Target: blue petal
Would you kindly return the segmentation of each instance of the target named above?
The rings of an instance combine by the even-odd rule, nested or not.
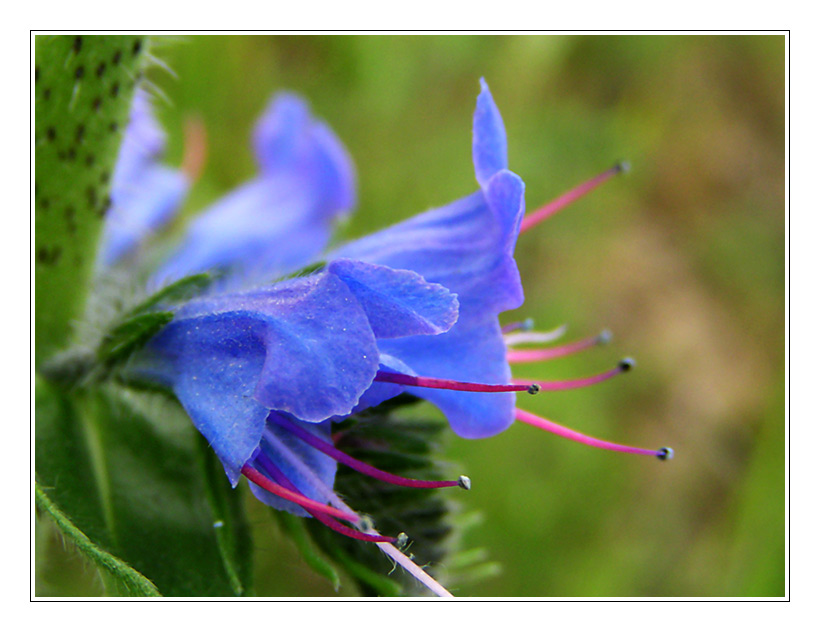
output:
[[[174,320],[146,347],[144,365],[133,368],[138,374],[164,382],[172,388],[198,428],[213,446],[234,484],[241,469],[259,443],[266,415],[271,409],[286,412],[311,423],[350,413],[375,376],[380,361],[375,339],[364,311],[345,283],[330,272],[282,283],[254,292],[221,295],[187,303],[176,314]]]
[[[112,180],[111,197],[112,205],[107,215],[98,256],[98,266],[110,266],[134,252],[143,241],[171,220],[186,196],[189,185],[187,178],[179,171],[160,166],[158,159],[165,147],[165,135],[153,115],[149,95],[141,89],[134,94],[129,123],[124,135]]]
[[[220,459],[232,484],[237,485],[241,468],[254,451],[260,440],[268,410],[254,399],[254,389],[265,362],[264,321],[245,315],[221,314],[194,319],[173,320],[150,345],[150,351],[160,354],[169,364],[166,368],[165,382],[169,383],[197,429],[203,434]]]
[[[281,471],[285,476],[304,496],[322,503],[327,502],[327,492],[333,488],[337,464],[334,460],[308,445],[276,423],[277,413],[271,413],[266,426],[260,448],[264,453]],[[252,483],[249,483],[254,495],[263,502],[279,510],[285,510],[296,515],[305,517],[311,515],[300,506],[268,492]],[[299,425],[307,431],[331,444],[331,423],[306,423],[290,418],[291,422]]]
[[[509,383],[512,374],[506,359],[506,348],[496,317],[488,317],[482,322],[476,322],[467,328],[459,322],[448,332],[436,337],[411,337],[380,342],[380,351],[400,359],[412,368],[415,374],[464,381],[502,384]],[[514,420],[515,395],[511,393],[472,393],[412,387],[406,391],[431,402],[441,409],[456,434],[466,438],[485,438],[501,432],[508,428]]]
[[[473,159],[477,180],[483,189],[491,178],[499,171],[507,168],[507,140],[503,120],[484,79],[481,78],[481,91],[478,97],[473,122]]]
[[[327,246],[335,219],[344,214],[355,204],[355,177],[352,164],[342,144],[324,124],[312,118],[305,102],[292,95],[282,95],[273,100],[257,126],[254,142],[260,169],[260,175],[217,202],[193,221],[180,246],[156,275],[157,280],[169,282],[188,275],[216,268],[231,271],[234,289],[272,280],[307,264]]]
[[[398,270],[359,261],[343,259],[332,262],[327,269],[345,282],[365,311],[376,338],[392,338],[413,335],[438,334],[447,330],[455,323],[458,316],[458,303],[456,296],[440,285],[428,282],[417,273],[405,270]]]
[[[489,181],[486,193],[481,191],[442,208],[432,210],[406,221],[343,246],[333,253],[331,257],[343,257],[416,272],[429,282],[440,284],[459,296],[459,323],[519,307],[523,301],[523,293],[513,251],[524,208],[523,183],[517,175],[503,170]]]
[[[189,182],[181,172],[157,165],[150,165],[138,173],[131,181],[112,188],[111,195],[112,204],[105,221],[100,249],[98,256],[99,265],[110,266],[134,252],[140,244],[168,223],[174,216],[184,200],[189,188]]]

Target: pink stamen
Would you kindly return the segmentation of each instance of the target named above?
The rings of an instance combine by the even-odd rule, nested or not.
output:
[[[535,395],[539,390],[535,384],[526,385],[517,381],[512,384],[487,384],[457,381],[439,378],[421,377],[382,371],[378,371],[373,381],[392,383],[409,386],[460,391],[497,393],[502,392],[521,392],[525,391]]]
[[[347,521],[355,523],[359,520],[358,516],[320,503],[304,496],[296,491],[292,491],[272,481],[267,478],[257,470],[246,464],[241,470],[242,474],[251,481],[260,487],[273,494],[295,503],[310,511],[315,511],[334,516]]]
[[[520,230],[522,234],[583,196],[587,194],[617,174],[628,171],[629,167],[628,163],[620,162],[611,168],[562,195],[540,208],[525,215],[522,221]]]
[[[529,363],[558,358],[573,354],[600,344],[604,344],[610,340],[611,335],[607,329],[600,334],[562,346],[549,348],[520,350],[512,349],[508,350],[507,355],[508,362],[512,364],[521,363]]]
[[[277,417],[275,421],[306,443],[337,461],[364,474],[391,484],[408,487],[419,488],[439,488],[460,486],[464,489],[470,489],[471,483],[469,478],[461,475],[458,480],[448,481],[441,481],[423,480],[407,478],[386,472],[354,458],[335,448],[335,447],[283,417]]]
[[[385,542],[394,543],[400,540],[403,534],[400,534],[399,538],[385,536],[375,533],[364,533],[343,525],[327,514],[332,513],[328,511],[329,507],[320,504],[321,510],[303,505],[307,512],[328,527],[341,534],[354,539],[371,542]],[[262,467],[275,479],[279,486],[285,488],[300,497],[304,497],[298,489],[264,452],[259,452],[256,457]],[[354,519],[349,521],[355,524],[360,522],[360,518],[354,514]],[[342,511],[346,516],[351,515]],[[340,511],[334,507],[334,511]]]
[[[661,460],[671,460],[675,452],[670,448],[666,447],[656,450],[645,449],[617,444],[591,437],[565,427],[526,411],[519,409],[515,409],[515,419],[522,422],[571,440],[590,446],[607,450],[644,455],[655,456]]]
[[[199,178],[203,170],[207,155],[207,136],[204,124],[199,118],[192,117],[185,120],[184,131],[184,143],[182,163],[180,169],[187,177],[190,183],[196,182]]]
[[[578,379],[558,381],[538,381],[512,380],[520,385],[529,384],[531,388],[536,386],[538,390],[553,391],[561,391],[587,387],[607,380],[627,371],[634,365],[634,361],[630,358],[625,358],[619,362],[618,366],[608,371],[592,376]]]
[[[529,318],[522,321],[511,323],[506,325],[501,328],[502,334],[506,334],[514,332],[521,331],[527,332],[532,330],[534,326],[534,322],[532,318]]]

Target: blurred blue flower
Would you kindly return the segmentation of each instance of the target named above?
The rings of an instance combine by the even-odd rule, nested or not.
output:
[[[345,149],[335,135],[324,123],[313,118],[306,103],[295,95],[284,93],[274,98],[257,124],[253,143],[260,172],[256,177],[228,194],[193,220],[177,249],[159,269],[155,277],[164,283],[211,269],[228,272],[228,286],[247,288],[270,281],[309,263],[327,247],[335,221],[350,210],[356,203],[354,169]]]
[[[142,89],[138,89],[133,100],[129,122],[124,134],[111,184],[111,206],[106,216],[98,256],[98,267],[108,267],[133,254],[142,243],[171,220],[186,196],[190,183],[187,177],[181,171],[169,168],[159,163],[159,159],[165,148],[165,136],[154,117],[149,94]]]

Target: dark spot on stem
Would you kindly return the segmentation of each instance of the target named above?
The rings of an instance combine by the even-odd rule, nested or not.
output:
[[[74,39],[73,45],[73,49],[75,53],[79,53],[81,50],[83,42],[83,40],[82,36],[76,36]]]
[[[85,125],[81,123],[77,126],[75,136],[76,136],[76,140],[77,142],[81,142],[85,134]]]
[[[50,248],[45,246],[38,249],[37,254],[38,262],[45,265],[52,265],[56,264],[62,254],[62,250],[60,246],[56,245]]]
[[[141,39],[137,39],[133,44],[132,53],[134,56],[138,55],[142,48],[142,41]]]
[[[117,65],[121,62],[122,53],[120,50],[116,50],[112,58],[112,61],[113,65]]]
[[[96,160],[95,155],[93,154],[87,154],[85,162],[86,166],[90,167],[94,165]]]
[[[110,179],[110,175],[109,171],[105,170],[101,173],[100,178],[100,183],[104,185],[108,183]]]
[[[94,99],[92,103],[92,107],[95,111],[99,111],[100,108],[103,100],[99,96]]]
[[[51,95],[51,90],[50,88],[46,88],[43,93],[43,99],[45,100],[49,100]]]
[[[110,132],[115,133],[117,132],[119,128],[119,124],[115,121],[110,123],[109,128]]]
[[[76,68],[75,73],[75,78],[78,79],[82,79],[85,73],[85,69],[83,65],[81,65]]]
[[[69,161],[74,161],[76,158],[76,151],[74,147],[70,147],[66,152],[66,159]]]
[[[67,225],[68,232],[72,235],[76,233],[77,228],[76,219],[76,212],[74,206],[68,205],[65,210],[65,217]]]
[[[120,85],[119,82],[116,82],[111,86],[110,93],[112,97],[116,97],[118,94],[120,89]]]
[[[53,126],[49,126],[46,131],[46,135],[49,142],[54,142],[56,139],[56,131],[54,127]]]
[[[96,208],[98,200],[97,191],[94,186],[88,186],[86,189],[86,195],[88,202],[88,204],[92,211]]]
[[[105,62],[101,62],[97,67],[96,72],[96,77],[101,78],[105,72],[106,68],[106,64]]]

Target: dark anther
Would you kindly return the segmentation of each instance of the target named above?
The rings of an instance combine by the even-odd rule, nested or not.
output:
[[[528,394],[534,395],[540,393],[541,389],[541,387],[537,384],[531,384],[527,390]]]

